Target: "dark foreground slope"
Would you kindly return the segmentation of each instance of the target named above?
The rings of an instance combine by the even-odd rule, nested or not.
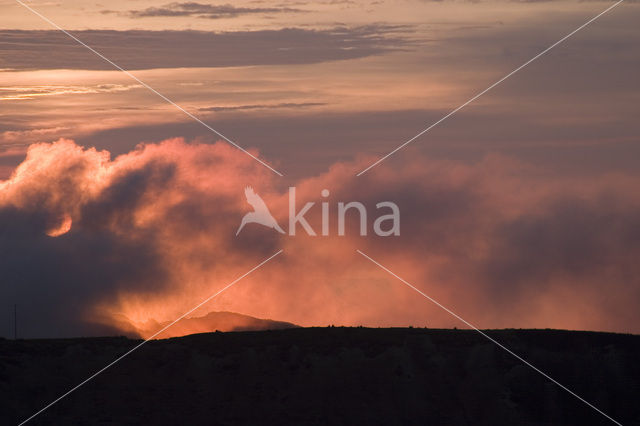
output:
[[[272,331],[199,334],[166,340],[152,341],[34,419],[33,424],[276,424],[474,425],[539,425],[561,424],[584,425],[611,424],[603,416],[473,331],[453,330],[337,328],[316,328]],[[502,330],[486,332],[626,426],[640,423],[640,336],[601,333],[542,330]],[[17,424],[137,343],[124,338],[89,338],[85,339],[0,341],[0,424]]]

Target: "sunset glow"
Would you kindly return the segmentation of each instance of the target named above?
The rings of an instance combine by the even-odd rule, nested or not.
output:
[[[115,333],[148,337],[154,326],[172,321],[281,248],[283,255],[187,316],[195,319],[213,312],[229,312],[305,326],[337,325],[459,327],[456,319],[421,299],[357,254],[357,248],[382,260],[397,273],[484,328],[560,328],[640,333],[640,238],[638,79],[639,4],[631,2],[607,15],[361,177],[356,174],[601,11],[608,3],[564,0],[556,2],[345,1],[341,2],[235,2],[229,6],[144,1],[107,4],[29,2],[32,6],[162,94],[166,100],[18,5],[5,2],[0,23],[0,211],[4,299],[25,307],[24,335],[36,337]],[[250,211],[243,190],[253,186],[280,225],[288,223],[288,187],[295,187],[299,203],[315,202],[306,217],[317,231],[321,228],[321,202],[329,202],[331,235],[310,237],[300,228],[294,237],[252,223],[235,235],[243,215]],[[401,235],[382,238],[371,231],[378,202],[396,202],[401,213]],[[346,236],[336,234],[338,202],[360,201],[369,211],[368,236],[359,236],[357,216],[347,215]],[[187,115],[192,114],[285,175],[277,175]],[[207,331],[193,320],[165,337]],[[235,318],[219,328],[235,329],[241,320]]]

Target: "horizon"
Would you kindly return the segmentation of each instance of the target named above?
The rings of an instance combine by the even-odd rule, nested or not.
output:
[[[475,329],[455,326],[450,328],[431,327],[427,325],[401,325],[385,327],[379,326],[347,325],[331,324],[321,325],[301,326],[291,323],[279,321],[269,318],[256,318],[234,312],[224,311],[211,311],[202,316],[194,317],[185,317],[181,321],[187,323],[191,320],[202,320],[217,314],[229,314],[238,316],[238,323],[233,324],[216,322],[204,323],[200,326],[187,325],[183,327],[169,328],[164,332],[151,338],[148,337],[164,325],[151,320],[144,324],[130,324],[138,328],[128,330],[119,328],[120,334],[84,335],[57,337],[33,337],[23,338],[18,334],[17,338],[0,336],[0,339],[9,341],[49,340],[60,340],[116,338],[125,338],[131,340],[165,340],[196,335],[204,335],[214,333],[245,333],[282,331],[294,329],[324,329],[341,328],[379,330],[411,329],[435,331],[463,331],[475,333]],[[586,329],[536,328],[522,328],[506,327],[479,329],[483,332],[506,331],[532,331],[605,334],[639,336],[637,333],[602,331]]]

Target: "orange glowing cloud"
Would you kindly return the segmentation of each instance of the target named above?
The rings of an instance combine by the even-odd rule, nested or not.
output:
[[[108,152],[85,149],[68,140],[30,146],[26,158],[9,179],[0,183],[0,217],[7,227],[5,244],[14,250],[15,259],[32,258],[32,264],[4,259],[7,276],[22,285],[9,290],[34,297],[57,294],[42,314],[54,322],[65,309],[65,324],[96,324],[121,333],[139,333],[148,324],[163,324],[176,318],[280,249],[285,252],[190,315],[198,318],[212,311],[230,311],[262,318],[273,318],[305,326],[334,324],[380,326],[411,325],[441,327],[461,326],[456,320],[356,253],[362,250],[479,327],[543,327],[638,331],[638,310],[634,304],[640,294],[636,257],[640,255],[638,198],[633,189],[639,184],[634,176],[608,175],[586,180],[543,176],[532,166],[505,157],[489,156],[474,165],[414,156],[400,171],[383,165],[363,177],[353,177],[370,159],[335,164],[326,173],[296,183],[297,208],[307,202],[315,203],[305,218],[319,231],[323,202],[328,203],[330,235],[310,237],[299,227],[295,236],[283,235],[254,223],[235,236],[241,217],[251,209],[244,197],[244,188],[250,184],[265,201],[278,222],[287,230],[289,195],[276,176],[244,154],[223,143],[205,145],[174,139],[142,146],[112,160]],[[361,201],[371,216],[366,226],[370,231],[378,202],[393,201],[401,208],[400,236],[358,235],[358,215],[347,215],[346,236],[336,233],[337,202]],[[185,321],[180,333],[204,330]],[[27,269],[38,264],[45,275]],[[322,189],[329,189],[329,197],[321,196]]]

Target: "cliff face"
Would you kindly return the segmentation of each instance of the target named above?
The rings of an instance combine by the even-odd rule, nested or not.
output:
[[[36,418],[35,424],[313,424],[548,425],[553,424],[582,425],[611,424],[606,418],[475,332],[460,330],[331,328],[293,329],[276,331],[208,333],[150,342]],[[640,423],[640,336],[602,333],[543,330],[495,330],[487,333],[624,425]],[[17,424],[138,343],[123,337],[16,341],[0,340],[0,424]]]

